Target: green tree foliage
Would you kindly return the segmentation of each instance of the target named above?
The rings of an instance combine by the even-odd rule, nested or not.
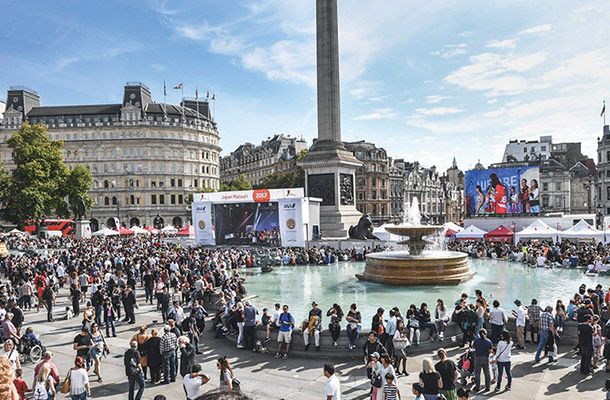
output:
[[[246,179],[246,175],[242,174],[235,180],[227,184],[220,184],[220,192],[226,191],[230,191],[251,190],[252,188],[250,182]]]
[[[13,153],[13,160],[16,166],[10,173],[4,171],[0,172],[0,201],[4,207],[3,212],[5,219],[16,224],[19,228],[23,228],[25,220],[30,220],[38,222],[47,217],[55,215],[65,217],[69,216],[70,210],[78,210],[78,203],[80,196],[84,197],[86,205],[91,206],[93,202],[86,194],[91,184],[91,174],[86,168],[79,166],[72,171],[64,164],[62,152],[63,142],[50,140],[45,126],[38,124],[32,126],[26,122],[21,127],[8,141],[8,145]]]

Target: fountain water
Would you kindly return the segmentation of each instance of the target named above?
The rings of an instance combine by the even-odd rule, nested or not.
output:
[[[417,197],[414,197],[410,206],[407,198],[404,204],[403,224],[396,226],[387,226],[386,231],[401,236],[406,236],[410,239],[397,243],[401,245],[407,245],[410,251],[393,251],[367,254],[364,274],[355,274],[360,280],[399,286],[432,285],[456,285],[463,281],[472,277],[475,273],[470,271],[466,254],[457,252],[441,251],[423,251],[428,243],[423,237],[438,236],[443,230],[443,226],[427,225],[421,225],[421,216]]]

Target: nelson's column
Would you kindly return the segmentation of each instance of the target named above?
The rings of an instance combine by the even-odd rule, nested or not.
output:
[[[321,232],[324,238],[347,238],[350,225],[356,225],[361,215],[355,207],[355,171],[362,163],[349,151],[345,147],[341,139],[339,66],[338,31],[337,0],[317,0],[316,7],[317,31],[317,87],[318,137],[307,156],[298,164],[306,170],[306,196],[322,198],[320,213]]]

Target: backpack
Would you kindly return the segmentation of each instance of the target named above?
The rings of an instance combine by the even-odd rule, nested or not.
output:
[[[52,291],[49,286],[48,288],[45,288],[42,294],[42,298],[47,301],[52,299]]]
[[[48,390],[47,390],[45,382],[37,381],[34,388],[33,397],[34,400],[47,400],[48,398]]]

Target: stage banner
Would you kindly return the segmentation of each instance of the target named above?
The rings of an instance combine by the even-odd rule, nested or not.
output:
[[[305,247],[304,236],[304,231],[302,215],[302,209],[303,205],[302,198],[291,199],[279,199],[279,219],[281,242],[282,247]]]
[[[196,202],[192,203],[192,218],[195,231],[195,240],[197,245],[215,245],[215,241],[213,233],[213,227],[211,219],[211,213],[212,209],[211,202],[207,201],[208,202]]]

